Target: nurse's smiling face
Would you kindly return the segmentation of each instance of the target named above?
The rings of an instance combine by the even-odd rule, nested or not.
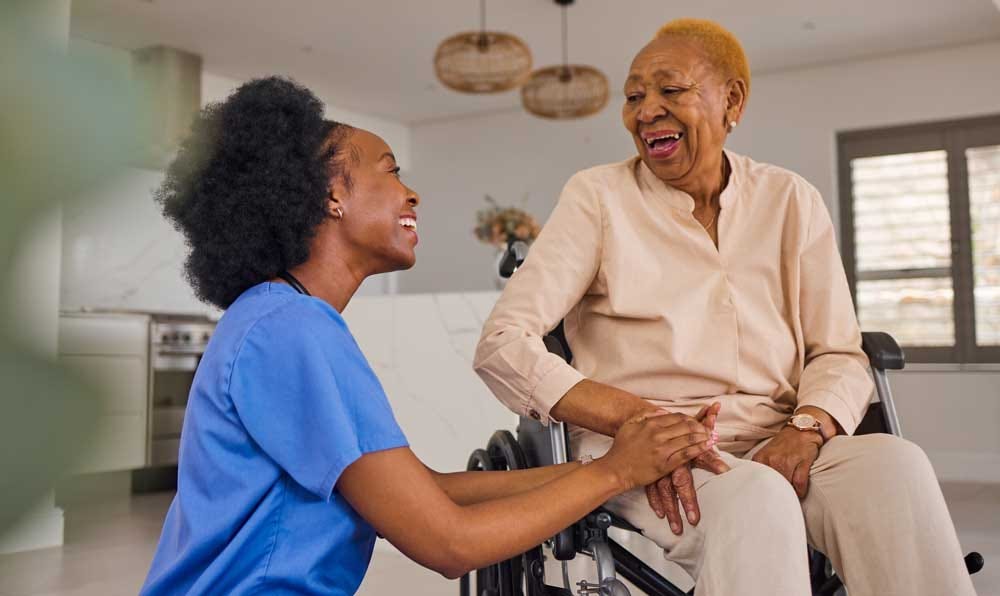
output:
[[[348,178],[338,176],[331,180],[332,196],[329,202],[330,215],[336,222],[335,228],[343,247],[353,254],[353,259],[369,275],[410,268],[416,263],[415,247],[418,242],[416,208],[420,201],[419,196],[401,181],[396,160],[389,146],[378,136],[363,129],[352,129],[348,137],[340,142],[346,153],[343,159]]]

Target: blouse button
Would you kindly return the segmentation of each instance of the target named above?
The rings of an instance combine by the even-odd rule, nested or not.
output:
[[[540,421],[541,417],[539,413],[536,410],[532,409],[530,410],[529,411],[529,416],[533,419],[537,421]]]

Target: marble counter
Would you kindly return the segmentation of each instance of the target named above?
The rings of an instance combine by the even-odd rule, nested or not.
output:
[[[498,402],[472,369],[474,350],[484,322],[498,297],[499,292],[472,292],[355,297],[344,312],[348,325],[381,381],[399,422],[410,442],[413,450],[427,465],[439,471],[463,470],[472,449],[483,447],[491,434],[499,428],[514,430],[518,418]]]

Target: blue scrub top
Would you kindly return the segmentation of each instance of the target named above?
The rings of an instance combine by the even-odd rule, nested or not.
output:
[[[299,294],[285,284],[262,283],[246,291],[224,314],[197,370],[189,397],[181,439],[177,494],[170,508],[142,594],[355,594],[368,566],[377,534],[334,489],[343,470],[363,454],[407,445],[381,386],[339,313],[323,300]]]

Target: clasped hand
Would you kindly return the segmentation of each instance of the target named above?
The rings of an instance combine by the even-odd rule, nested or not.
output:
[[[716,450],[712,449],[704,453],[688,464],[679,467],[670,474],[645,487],[648,502],[655,513],[661,519],[666,518],[674,534],[681,535],[683,531],[680,509],[684,510],[689,523],[696,526],[700,519],[700,511],[691,470],[694,466],[720,475],[730,469]],[[714,403],[701,409],[692,419],[703,424],[712,437],[717,440],[718,434],[715,429],[716,420],[721,407],[721,403]]]
[[[699,522],[701,515],[691,469],[698,468],[717,474],[724,473],[730,469],[714,448],[645,488],[647,499],[658,518],[666,518],[675,536],[683,533],[682,510],[689,523],[696,526]],[[817,433],[800,431],[788,426],[779,432],[766,446],[753,456],[752,460],[768,466],[777,471],[791,483],[799,498],[805,498],[809,484],[809,472],[818,455],[824,439]],[[693,418],[702,424],[711,435],[716,438],[715,424],[721,405],[715,403],[704,408]]]

